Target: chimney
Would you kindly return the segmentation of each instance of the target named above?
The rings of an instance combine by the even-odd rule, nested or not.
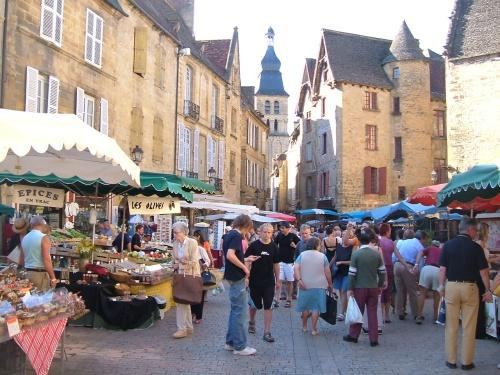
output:
[[[191,32],[194,37],[194,4],[195,0],[168,0],[172,5],[176,11],[181,17]]]

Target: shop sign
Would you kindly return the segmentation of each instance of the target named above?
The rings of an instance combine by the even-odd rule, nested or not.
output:
[[[23,185],[14,185],[13,188],[14,192],[13,197],[13,203],[37,206],[61,208],[64,206],[65,192],[61,189],[57,189]]]
[[[140,214],[175,214],[181,212],[180,203],[179,199],[175,198],[165,198],[143,197],[127,197],[128,201],[129,209],[131,215]]]

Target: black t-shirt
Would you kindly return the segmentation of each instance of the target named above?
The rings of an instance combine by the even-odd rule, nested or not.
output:
[[[279,263],[279,258],[277,246],[272,241],[268,244],[264,244],[259,239],[250,244],[245,254],[247,256],[252,255],[259,256],[262,257],[252,263],[250,274],[249,285],[251,287],[267,287],[275,285],[274,264]]]
[[[446,242],[442,250],[440,258],[440,265],[446,267],[446,276],[449,281],[464,281],[475,282],[478,278],[479,271],[488,268],[488,264],[483,250],[480,245],[474,242],[471,237],[465,234],[461,234]]]
[[[233,229],[224,235],[223,248],[224,256],[226,261],[225,264],[224,279],[232,281],[238,281],[244,278],[245,274],[243,270],[227,260],[227,254],[229,249],[233,249],[238,259],[243,263],[244,261],[244,257],[242,247],[242,243],[243,237],[238,231]]]
[[[338,246],[336,252],[336,262],[341,261],[351,261],[353,246],[344,247],[342,246]],[[347,276],[349,272],[349,265],[346,264],[342,264],[335,267],[337,267],[337,272],[335,273],[335,277],[340,277]]]
[[[135,251],[136,249],[134,247],[134,245],[141,246],[141,235],[137,233],[135,233],[132,238],[131,243],[132,249],[130,250]]]
[[[294,249],[291,245],[292,242],[296,244],[301,240],[296,234],[289,232],[286,236],[282,233],[278,234],[274,242],[278,245],[280,262],[289,263],[293,263],[294,261],[295,247]]]
[[[115,238],[112,243],[112,246],[114,246],[118,252],[121,252],[122,235],[120,232]],[[129,235],[126,233],[124,233],[123,238],[123,248],[126,252],[128,244],[131,242]]]

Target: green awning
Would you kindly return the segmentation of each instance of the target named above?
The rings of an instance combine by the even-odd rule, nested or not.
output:
[[[454,201],[465,202],[469,202],[477,198],[490,199],[500,194],[500,171],[497,164],[484,164],[475,166],[466,172],[455,175],[451,180],[438,194],[438,206],[446,206],[450,204]]]
[[[192,178],[175,176],[177,177],[181,180],[182,188],[188,191],[193,191],[198,193],[211,194],[215,194],[216,190],[214,185],[208,184],[198,179]]]
[[[14,216],[15,210],[15,209],[9,206],[8,206],[1,204],[0,205],[0,214]]]

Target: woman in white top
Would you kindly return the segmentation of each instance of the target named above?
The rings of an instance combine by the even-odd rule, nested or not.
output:
[[[325,289],[332,290],[332,279],[328,261],[326,256],[320,252],[321,242],[317,237],[311,237],[306,244],[306,251],[302,252],[295,261],[294,270],[295,278],[298,282],[299,291],[296,310],[302,313],[302,318],[303,332],[307,332],[307,322],[311,312],[312,318],[312,336],[318,335],[317,323],[319,318],[319,314],[326,311],[326,304]]]

